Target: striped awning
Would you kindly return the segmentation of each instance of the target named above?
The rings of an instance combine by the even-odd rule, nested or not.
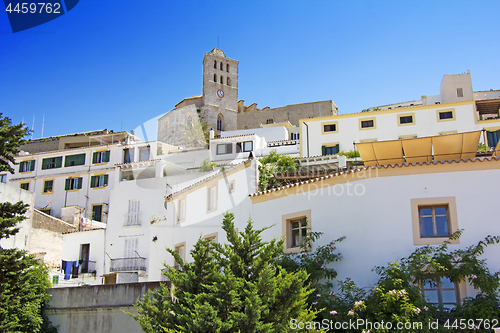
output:
[[[467,159],[476,157],[477,147],[479,142],[481,131],[470,132],[411,139],[407,139],[387,141],[380,141],[364,143],[355,143],[365,166],[369,166],[393,164],[423,162],[435,160]]]

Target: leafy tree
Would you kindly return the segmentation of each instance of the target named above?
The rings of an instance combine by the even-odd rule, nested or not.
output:
[[[48,275],[48,270],[45,265],[24,251],[0,248],[0,332],[52,332],[56,330],[42,317],[42,308],[49,298],[46,291],[50,286]],[[14,156],[19,150],[19,146],[26,142],[22,139],[29,131],[23,124],[11,125],[11,120],[7,117],[1,117],[0,122],[0,171],[14,172],[9,163],[14,164]],[[16,234],[19,229],[16,225],[24,220],[28,205],[20,201],[16,203],[4,202],[0,204],[0,239],[7,238]]]
[[[269,155],[266,156],[259,159],[260,164],[259,169],[259,190],[264,191],[268,189],[278,187],[284,185],[280,181],[272,177],[276,174],[288,172],[293,172],[297,170],[297,165],[293,159],[289,156],[285,155],[279,155],[276,150],[271,150]]]
[[[0,113],[0,171],[9,171],[10,173],[14,173],[13,168],[8,164],[10,163],[15,164],[14,156],[19,152],[19,146],[27,142],[22,138],[29,133],[29,130],[21,123],[17,125],[12,125],[11,119],[7,117],[2,117],[2,113]]]
[[[187,263],[174,251],[167,249],[180,266],[180,271],[169,267],[166,275],[173,285],[170,290],[165,286],[155,292],[151,292],[136,303],[137,315],[133,317],[140,323],[146,333],[169,332],[290,332],[290,320],[295,319],[300,322],[310,322],[315,317],[315,312],[308,310],[306,304],[307,295],[311,292],[306,283],[308,276],[304,270],[289,273],[276,263],[283,252],[283,242],[275,240],[268,242],[261,241],[261,233],[267,228],[255,230],[250,220],[244,231],[239,233],[235,231],[232,214],[226,213],[223,219],[223,228],[227,236],[228,243],[221,245],[200,238],[191,252],[193,263]],[[302,331],[311,332],[319,332],[313,328]]]
[[[204,159],[200,165],[199,172],[208,172],[213,171],[216,164],[215,162],[211,162],[209,158],[205,159]]]

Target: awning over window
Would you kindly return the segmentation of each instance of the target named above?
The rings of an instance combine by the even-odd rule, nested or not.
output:
[[[497,145],[492,155],[493,156],[500,156],[500,140],[497,144]]]
[[[477,147],[479,142],[481,131],[471,132],[412,139],[408,139],[387,141],[381,141],[365,143],[357,143],[356,146],[365,165],[368,166],[391,164],[424,162],[435,160],[467,159],[476,157]]]

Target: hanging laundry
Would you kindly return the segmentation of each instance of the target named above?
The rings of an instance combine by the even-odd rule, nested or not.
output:
[[[66,266],[64,271],[65,275],[64,276],[64,280],[70,280],[71,276],[72,269],[74,262],[72,261],[68,261],[67,263],[66,261]]]
[[[66,268],[67,262],[68,261],[62,260],[61,269],[61,270],[64,274]]]

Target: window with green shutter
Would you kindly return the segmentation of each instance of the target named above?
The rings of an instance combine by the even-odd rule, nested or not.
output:
[[[109,151],[104,151],[94,152],[93,154],[92,163],[95,164],[105,163],[109,162],[110,156],[110,151],[108,150]]]
[[[54,180],[47,180],[45,181],[44,182],[43,193],[52,193],[53,191],[53,184]]]
[[[104,187],[108,185],[108,175],[98,175],[96,176],[92,176],[91,179],[90,186],[91,188],[95,188]]]
[[[499,141],[500,135],[500,130],[496,130],[498,131],[486,131],[488,143],[488,146],[494,148],[496,147]]]
[[[85,163],[85,156],[86,154],[85,153],[83,154],[69,155],[65,157],[65,163],[64,165],[65,167],[74,166],[84,165]]]
[[[322,146],[322,154],[323,156],[330,155],[334,155],[339,153],[339,144],[335,144],[337,145],[327,146]]]
[[[20,162],[19,167],[19,173],[28,172],[34,171],[35,164],[35,160],[28,160],[30,161],[26,161]]]
[[[62,156],[59,157],[49,158],[42,159],[42,170],[48,169],[59,168],[62,166]]]
[[[100,222],[102,222],[102,204],[98,204],[100,205],[92,205],[92,220]]]
[[[82,187],[82,177],[77,177],[79,178],[70,178],[66,179],[65,184],[65,190],[74,190],[81,189]]]
[[[29,187],[30,183],[28,182],[24,183],[20,183],[20,187],[21,189],[29,191]]]

